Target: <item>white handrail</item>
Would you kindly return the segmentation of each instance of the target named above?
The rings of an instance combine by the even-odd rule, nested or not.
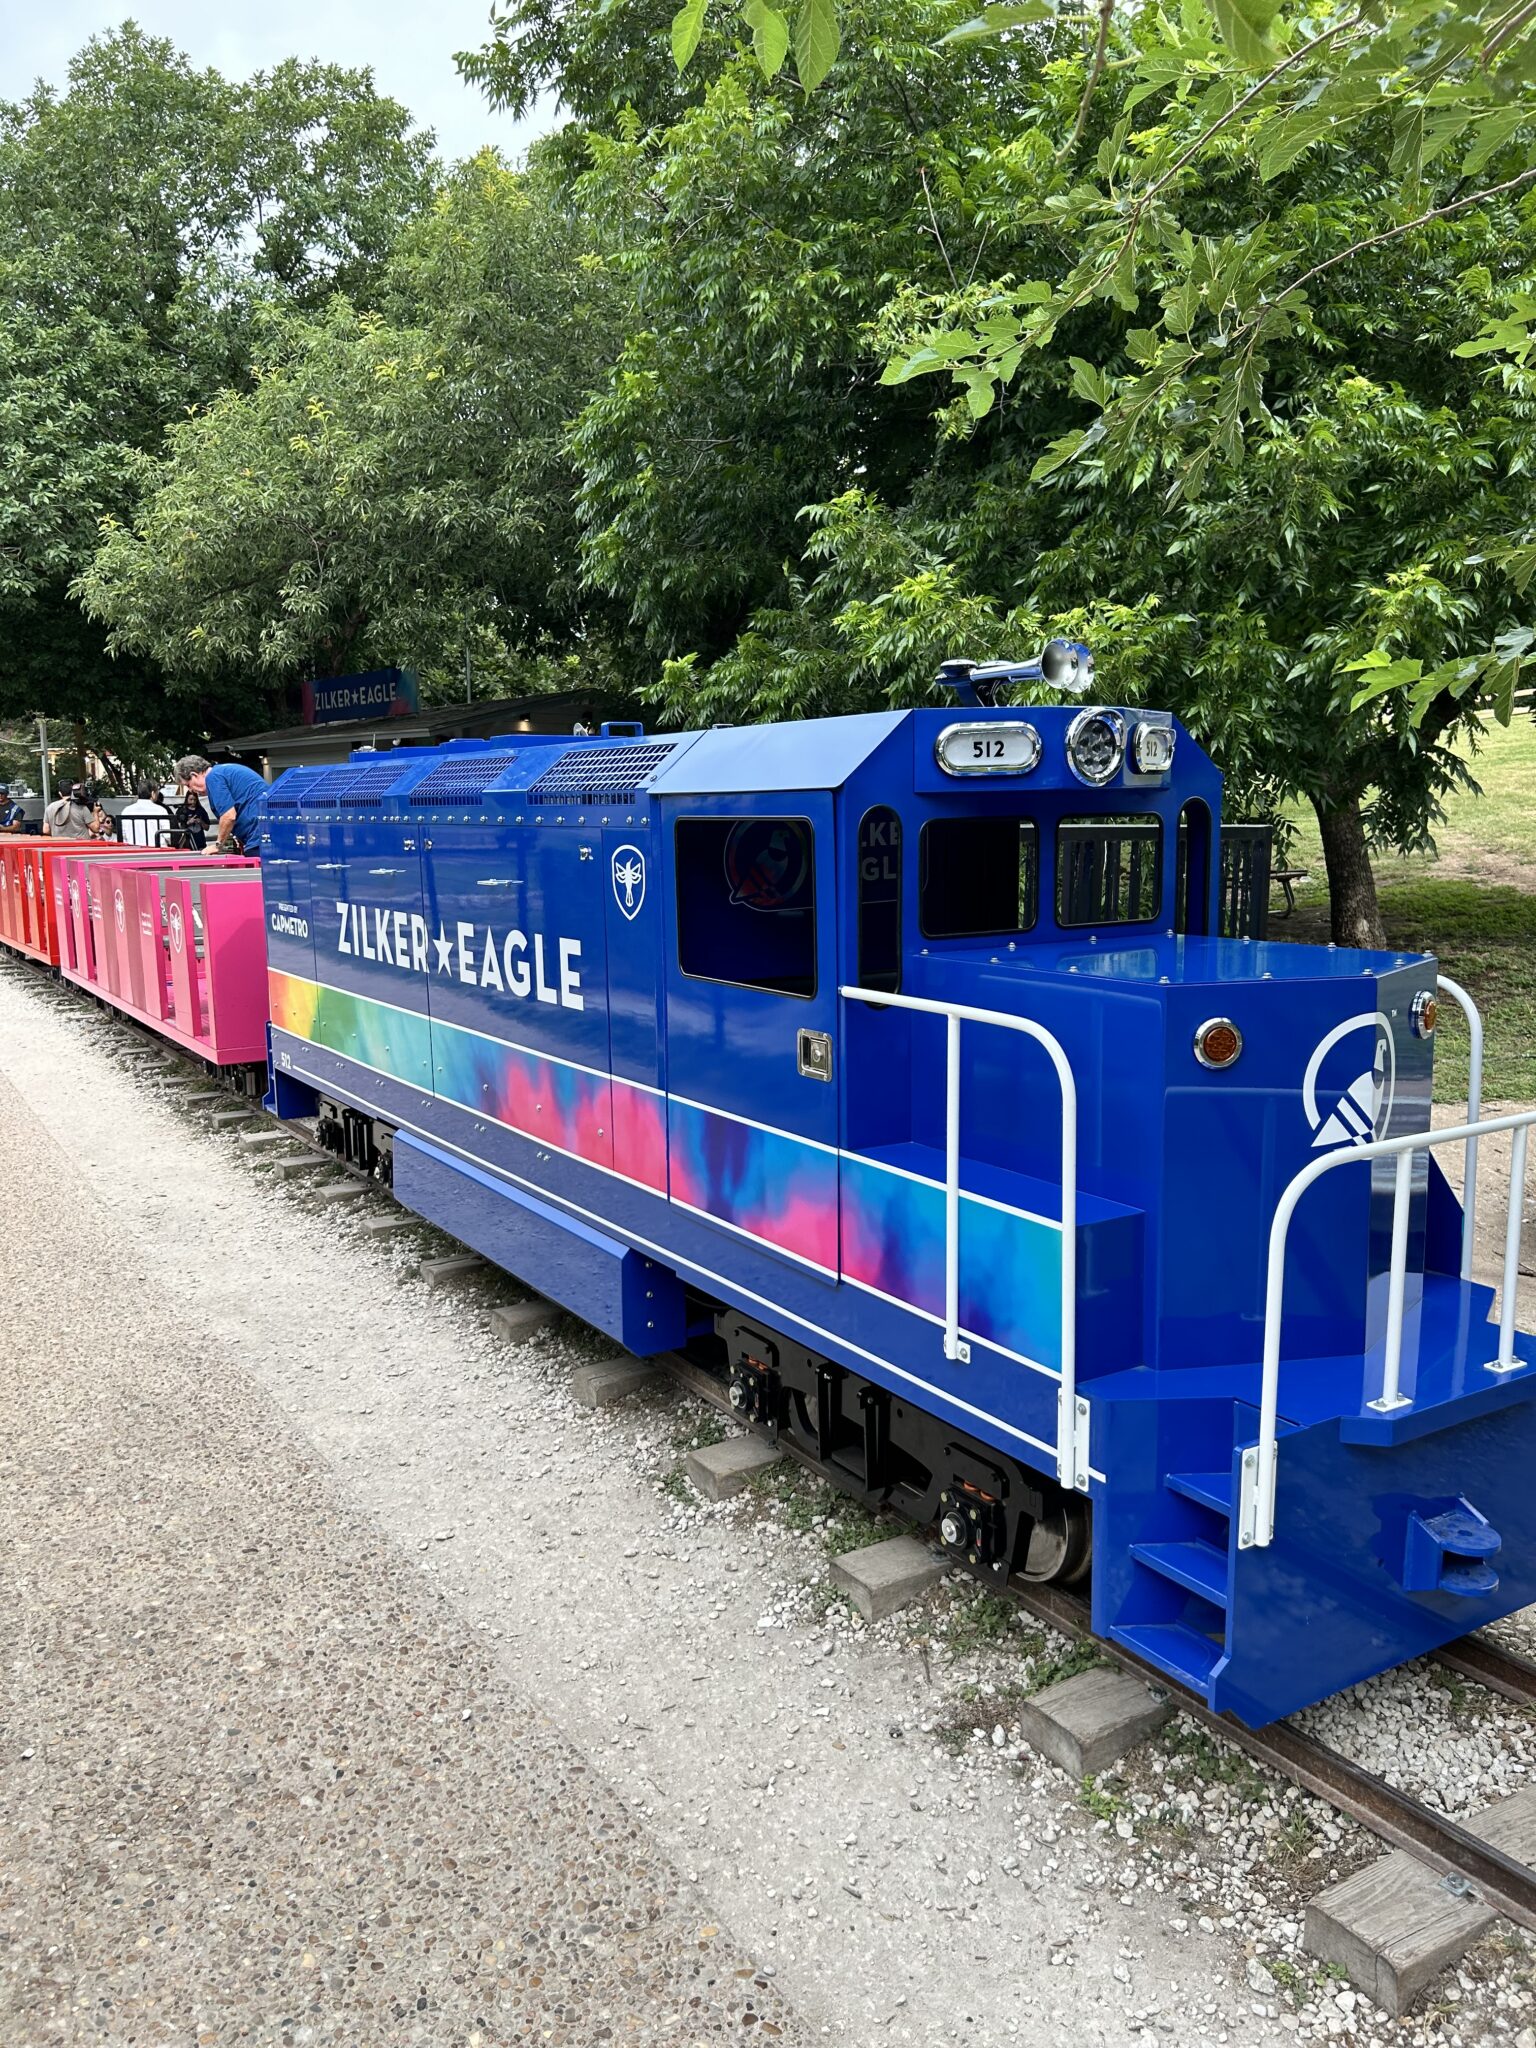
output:
[[[1438,985],[1458,1003],[1466,1019],[1469,1032],[1469,1074],[1467,1124],[1475,1127],[1480,1120],[1484,1057],[1484,1026],[1478,1007],[1468,992],[1458,983],[1442,973],[1438,975]],[[1463,1226],[1461,1278],[1471,1278],[1474,1256],[1478,1139],[1475,1134],[1466,1140],[1463,1188]]]
[[[959,1336],[959,1244],[960,1026],[967,1021],[1021,1032],[1043,1046],[1055,1069],[1062,1097],[1061,1200],[1061,1370],[1058,1397],[1058,1478],[1067,1489],[1087,1490],[1087,1455],[1078,1461],[1075,1350],[1076,1292],[1077,1092],[1070,1062],[1060,1042],[1045,1027],[1013,1014],[846,985],[838,993],[850,1000],[946,1017],[945,1313],[943,1346],[946,1359],[967,1363],[970,1349]]]
[[[1240,1547],[1264,1547],[1272,1540],[1275,1521],[1278,1387],[1286,1247],[1290,1221],[1301,1196],[1323,1174],[1337,1167],[1397,1155],[1388,1310],[1382,1394],[1367,1405],[1383,1413],[1412,1404],[1399,1390],[1412,1153],[1505,1131],[1512,1132],[1510,1182],[1500,1309],[1498,1354],[1484,1369],[1497,1375],[1526,1368],[1527,1361],[1514,1358],[1513,1347],[1528,1136],[1536,1110],[1467,1124],[1339,1148],[1312,1161],[1292,1178],[1277,1204],[1269,1234],[1259,1435],[1256,1449],[1244,1453],[1239,1521]]]

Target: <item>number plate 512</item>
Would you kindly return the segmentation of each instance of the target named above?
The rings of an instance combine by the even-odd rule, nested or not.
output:
[[[952,724],[941,731],[934,746],[938,766],[949,775],[963,776],[993,773],[1026,774],[1035,768],[1041,756],[1041,739],[1034,725],[1024,721]]]

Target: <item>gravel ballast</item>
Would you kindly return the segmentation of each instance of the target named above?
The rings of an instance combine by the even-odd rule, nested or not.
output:
[[[518,1347],[493,1333],[489,1311],[516,1291],[491,1275],[432,1292],[412,1276],[422,1253],[449,1249],[427,1230],[380,1236],[275,1179],[261,1154],[178,1106],[190,1083],[124,1058],[122,1030],[8,965],[0,974],[0,1066],[54,1142],[89,1150],[92,1202],[71,1203],[72,1244],[91,1277],[92,1316],[126,1272],[159,1306],[112,1341],[117,1389],[145,1367],[146,1331],[177,1330],[178,1394],[138,1453],[168,1492],[186,1433],[232,1400],[256,1433],[204,1491],[227,1514],[281,1446],[330,1505],[319,1519],[352,1625],[385,1641],[403,1585],[442,1632],[393,1656],[395,1683],[458,1695],[471,1671],[582,1771],[659,1888],[657,1971],[706,1953],[760,2016],[734,2037],[780,2025],[784,2037],[879,2043],[1349,2040],[1535,2046],[1524,1941],[1496,1936],[1399,2028],[1298,1952],[1304,1898],[1376,1851],[1368,1836],[1201,1738],[1182,1719],[1086,1791],[1026,1750],[1014,1708],[1025,1690],[1058,1669],[1068,1647],[953,1581],[924,1606],[870,1627],[856,1620],[827,1581],[830,1551],[894,1533],[773,1474],[735,1500],[706,1507],[681,1474],[686,1450],[721,1433],[711,1417],[669,1386],[597,1414],[570,1400],[573,1367],[610,1350],[568,1321]],[[1501,1704],[1465,1710],[1413,1669],[1317,1711],[1320,1734],[1406,1750],[1436,1783],[1487,1784],[1485,1799],[1524,1783],[1531,1717]],[[186,1649],[224,1585],[193,1547],[148,1571],[160,1639]],[[439,1804],[498,1842],[508,1885],[527,1881],[543,1851],[483,1790],[465,1807],[443,1786],[417,1787],[401,1837],[427,1826]],[[36,1893],[10,1886],[8,1983],[35,1991],[45,1972]],[[449,1947],[504,1909],[463,1882],[438,1902]],[[11,1460],[45,1491],[62,1484],[67,1455],[41,1425]],[[81,1788],[79,1826],[108,1878],[122,1860],[112,1813]],[[713,2039],[697,2009],[667,2005],[659,1976],[642,2028],[682,2015],[663,2040]],[[379,1769],[395,1715],[332,1708]],[[329,1978],[307,2021],[345,2039],[346,1986]],[[173,1866],[185,1913],[212,1909],[192,1846]],[[292,1604],[308,1581],[251,1566],[249,1596]],[[248,1853],[257,1887],[287,1882],[286,1865],[266,1866],[271,1830]],[[99,1974],[120,1935],[104,1907],[90,1926]],[[266,1752],[247,1754],[252,1800],[273,1805]],[[90,1654],[132,1679],[114,1622]],[[112,1422],[129,1460],[142,1419],[133,1400]],[[305,1878],[316,1907],[337,1914],[335,1873]],[[131,1968],[178,1996],[169,1962],[129,1958]],[[390,1814],[378,1815],[374,1844],[381,1859],[400,1852]],[[377,2039],[462,2038],[441,2025]],[[105,1501],[126,1490],[120,1466],[97,1483]],[[183,1798],[210,1761],[193,1747]],[[69,1599],[108,1568],[97,1555]],[[614,2039],[652,2039],[627,2020]]]

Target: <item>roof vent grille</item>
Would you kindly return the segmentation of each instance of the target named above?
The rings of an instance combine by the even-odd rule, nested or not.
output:
[[[419,808],[438,805],[473,804],[481,801],[489,785],[500,777],[516,758],[515,751],[488,751],[450,757],[439,761],[409,795],[412,805]]]
[[[564,803],[583,804],[632,801],[651,782],[676,749],[677,741],[647,741],[615,745],[589,744],[569,749],[551,764],[527,792],[527,801],[535,807]]]
[[[352,779],[342,788],[339,798],[340,806],[348,808],[373,807],[406,773],[408,768],[397,759],[388,758],[357,768]]]

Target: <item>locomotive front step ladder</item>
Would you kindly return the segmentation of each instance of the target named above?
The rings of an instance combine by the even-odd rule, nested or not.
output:
[[[1342,1149],[1310,1163],[1285,1188],[1273,1220],[1257,1410],[1248,1396],[1234,1399],[1229,1469],[1166,1472],[1159,1506],[1146,1517],[1147,1534],[1128,1545],[1132,1572],[1107,1633],[1144,1661],[1214,1706],[1229,1662],[1238,1677],[1241,1646],[1233,1635],[1236,1586],[1246,1558],[1260,1558],[1274,1538],[1277,1469],[1292,1431],[1327,1421],[1342,1442],[1387,1446],[1434,1433],[1526,1393],[1523,1382],[1536,1376],[1536,1360],[1513,1330],[1528,1135],[1536,1113],[1529,1111]],[[1291,1400],[1305,1394],[1296,1414],[1281,1413],[1281,1332],[1287,1228],[1298,1199],[1324,1171],[1382,1158],[1394,1161],[1393,1221],[1387,1320],[1381,1344],[1359,1357],[1286,1361]],[[1423,1304],[1412,1339],[1405,1338],[1405,1283],[1412,1156],[1442,1145],[1465,1144],[1470,1160],[1461,1274],[1470,1271],[1477,1140],[1507,1130],[1512,1140],[1498,1322],[1489,1322],[1495,1293],[1459,1275],[1425,1274]],[[1497,1534],[1458,1506],[1423,1520],[1400,1583],[1408,1593],[1472,1595],[1498,1585],[1488,1558],[1499,1547]],[[1403,1369],[1409,1342],[1421,1370],[1413,1377]]]
[[[1130,1545],[1135,1573],[1120,1618],[1111,1629],[1112,1637],[1158,1670],[1204,1698],[1227,1652],[1226,1640],[1231,1561],[1232,1474],[1217,1472],[1167,1474],[1164,1482],[1167,1516],[1180,1533]]]

